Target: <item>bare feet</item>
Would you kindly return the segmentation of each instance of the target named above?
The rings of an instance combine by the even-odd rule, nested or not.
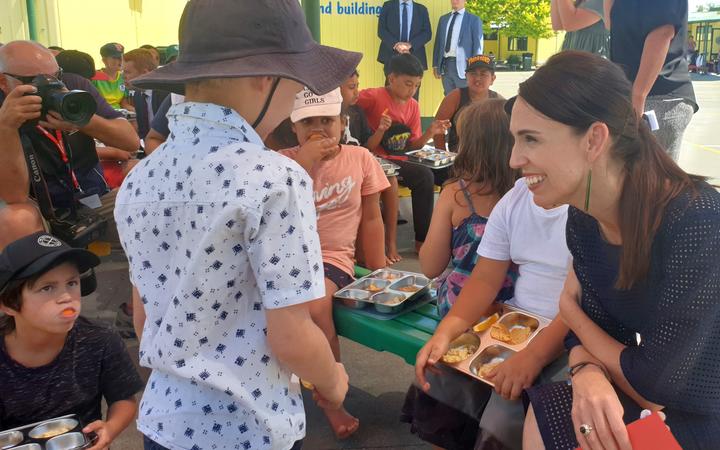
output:
[[[415,252],[419,254],[421,248],[424,243],[425,242],[415,241]]]
[[[402,258],[397,250],[396,244],[388,244],[386,254],[386,262],[389,266],[402,260]]]
[[[323,410],[334,433],[337,439],[345,439],[349,437],[358,430],[360,424],[359,420],[347,412],[343,406],[339,409],[325,409]]]

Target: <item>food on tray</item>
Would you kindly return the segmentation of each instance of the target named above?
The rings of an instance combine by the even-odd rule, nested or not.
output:
[[[525,342],[529,337],[532,331],[529,327],[522,325],[515,325],[508,329],[506,325],[502,323],[494,323],[491,328],[491,337],[497,340],[515,345]]]
[[[478,346],[469,344],[466,344],[451,348],[450,348],[446,354],[442,358],[443,361],[450,364],[464,361],[477,351]]]
[[[508,328],[502,323],[496,323],[491,326],[490,332],[491,330],[491,338],[504,342],[511,342],[511,337]]]
[[[488,362],[480,366],[478,370],[478,376],[485,378],[489,375],[489,373],[504,361],[504,358],[496,357]]]
[[[500,317],[498,313],[494,313],[493,315],[475,325],[472,330],[479,333],[485,331],[498,321]]]
[[[366,288],[367,291],[372,292],[378,292],[383,290],[385,288],[375,285],[374,283],[370,283]]]
[[[37,436],[36,439],[48,439],[68,432],[72,430],[72,427],[66,427],[68,426],[64,427],[53,429],[42,434]]]
[[[521,325],[518,325],[511,327],[510,331],[511,341],[514,345],[520,344],[526,341],[529,337],[531,333],[531,329],[529,327]]]
[[[409,286],[404,286],[397,289],[400,291],[412,293],[419,291],[421,288],[420,286],[412,285],[407,285]]]

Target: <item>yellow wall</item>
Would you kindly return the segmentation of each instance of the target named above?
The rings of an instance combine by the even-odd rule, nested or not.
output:
[[[320,0],[321,10],[321,40],[323,44],[361,52],[365,55],[359,67],[361,87],[375,87],[384,85],[383,66],[376,61],[380,40],[377,36],[377,15],[364,13],[347,15],[338,13],[338,5],[344,7],[351,7],[355,5],[379,9],[383,4],[384,0]],[[421,110],[421,116],[433,116],[437,107],[443,98],[443,92],[441,82],[433,77],[431,70],[425,72],[420,92]],[[450,9],[450,2],[446,0],[434,0],[422,2],[428,9],[434,38],[426,46],[426,53],[429,67],[432,63],[432,47],[439,18]]]
[[[359,67],[361,87],[376,87],[384,84],[384,77],[381,64],[376,61],[380,41],[377,35],[377,14],[373,14],[373,9],[379,10],[385,0],[320,0],[321,10],[321,40],[323,44],[362,52],[364,57]],[[441,82],[433,77],[432,73],[429,69],[425,74],[420,93],[421,115],[425,117],[434,115],[438,106],[443,98],[443,91]],[[439,18],[450,10],[450,2],[446,0],[427,0],[422,2],[429,10],[433,38],[426,46],[428,65],[432,65],[432,50]],[[533,62],[543,62],[561,48],[562,34],[559,39],[554,38],[538,40],[529,38],[527,51],[534,53]],[[524,51],[512,52],[507,51],[507,37],[500,34],[500,41],[485,41],[484,53],[494,52],[497,58],[504,60],[512,53],[522,54]],[[345,14],[345,8],[350,9],[351,15]],[[339,13],[339,7],[343,7],[343,14]]]
[[[128,51],[146,43],[158,46],[177,44],[178,23],[186,0],[34,0],[36,5],[38,32],[38,41],[46,45],[57,45],[67,49],[77,49],[92,55],[99,69],[102,65],[99,52],[100,47],[109,42],[120,42]],[[25,0],[17,0],[21,7],[24,11]],[[16,0],[0,0],[2,2]]]
[[[689,31],[696,40],[696,50],[706,54],[706,59],[709,59],[711,56],[720,54],[720,44],[714,41],[720,37],[720,21],[713,22],[709,22],[693,23],[689,24]],[[705,45],[699,38],[698,40],[697,30],[699,26],[709,26],[714,29],[712,39]]]
[[[76,49],[92,54],[99,69],[102,65],[98,49],[107,42],[120,42],[128,51],[143,44],[166,45],[177,43],[177,28],[186,0],[34,0],[37,16],[38,41],[46,45],[58,45],[67,49]],[[320,0],[321,10],[321,40],[323,44],[362,52],[364,57],[359,67],[361,87],[375,87],[385,84],[381,64],[376,62],[379,39],[377,35],[377,17],[384,0]],[[0,0],[0,42],[28,37],[25,13],[25,0]],[[434,78],[431,71],[426,71],[420,94],[422,116],[433,116],[443,97],[441,82]],[[434,38],[426,46],[428,64],[432,62],[432,49],[440,16],[450,11],[449,0],[423,0],[423,4],[428,8]],[[527,51],[534,53],[534,60],[541,63],[558,50],[562,41],[562,35],[538,41],[530,38]],[[499,60],[505,60],[510,53],[507,49],[507,37],[500,33],[500,41],[486,41],[484,53],[493,52]],[[339,7],[343,7],[343,14],[339,13]],[[345,8],[350,8],[350,14],[346,13]]]

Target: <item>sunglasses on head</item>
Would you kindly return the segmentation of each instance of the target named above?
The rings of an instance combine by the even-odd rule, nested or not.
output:
[[[54,74],[49,75],[42,74],[30,75],[28,76],[16,75],[9,73],[3,72],[4,75],[11,77],[19,81],[23,84],[31,84],[35,77],[39,75],[51,76],[59,80],[62,78],[63,72],[62,68],[58,68],[60,69]]]

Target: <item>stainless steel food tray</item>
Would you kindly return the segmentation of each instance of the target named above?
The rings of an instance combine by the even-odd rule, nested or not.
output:
[[[447,166],[452,164],[456,158],[456,154],[449,152],[439,150],[432,148],[425,147],[421,149],[408,152],[406,154],[409,158],[409,160],[424,164],[432,167]]]
[[[513,354],[525,348],[539,333],[551,323],[550,319],[520,309],[509,305],[502,305],[501,316],[497,323],[503,323],[509,328],[518,325],[529,326],[532,331],[528,338],[520,344],[513,344],[496,339],[491,336],[491,327],[479,333],[470,329],[452,342],[450,348],[467,344],[474,344],[478,346],[477,350],[469,357],[463,361],[455,363],[442,363],[492,386],[493,383],[479,375],[479,371],[482,365],[493,361],[493,359],[504,360]]]
[[[379,312],[389,314],[399,312],[407,302],[420,296],[428,291],[431,280],[420,274],[389,269],[380,269],[356,281],[335,293],[334,297],[347,307],[355,309],[361,309],[372,306]]]
[[[83,424],[76,415],[68,415],[48,420],[26,425],[0,432],[0,449],[35,450],[79,450],[92,447],[99,437],[94,433],[86,434],[82,433]]]

